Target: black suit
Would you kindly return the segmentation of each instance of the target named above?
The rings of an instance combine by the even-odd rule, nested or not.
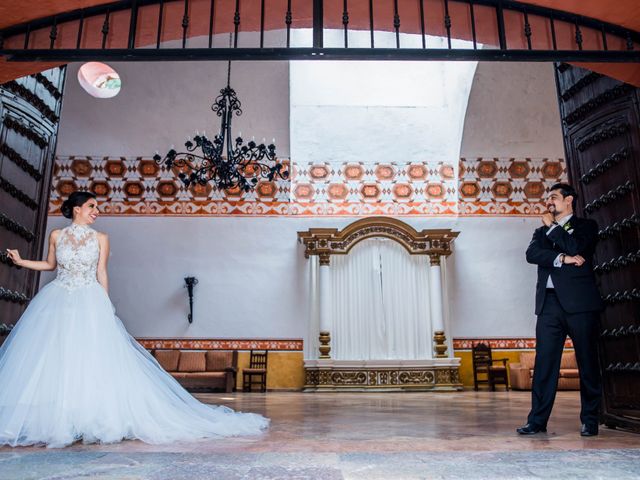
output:
[[[536,230],[526,253],[527,262],[538,265],[538,277],[536,289],[536,312],[538,316],[536,328],[536,357],[532,390],[532,408],[527,422],[545,428],[551,412],[556,392],[562,351],[567,334],[572,339],[579,368],[581,397],[581,419],[584,424],[597,425],[601,391],[597,344],[599,325],[599,313],[603,308],[603,303],[597,288],[593,268],[593,255],[598,238],[598,227],[595,221],[572,216],[569,221],[570,228],[556,227],[550,232],[548,227],[541,227]],[[581,266],[570,265],[554,266],[554,262],[561,252],[569,256],[581,255],[586,262]],[[550,275],[555,290],[547,290],[547,282]]]

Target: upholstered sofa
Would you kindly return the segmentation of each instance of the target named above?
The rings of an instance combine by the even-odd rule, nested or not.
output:
[[[512,389],[517,390],[530,390],[532,385],[532,379],[536,352],[520,352],[519,363],[509,363],[510,373],[510,380]],[[558,390],[579,390],[580,386],[577,362],[573,351],[567,351],[562,354],[558,384]]]
[[[207,351],[195,350],[157,349],[151,352],[160,365],[168,372],[184,387],[190,389],[222,389],[228,393],[234,391],[236,382],[238,351],[221,351],[211,350]]]

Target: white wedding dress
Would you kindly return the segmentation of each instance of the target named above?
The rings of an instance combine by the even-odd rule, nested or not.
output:
[[[67,446],[77,441],[109,443],[127,439],[138,439],[148,443],[162,443],[211,437],[258,434],[268,426],[269,420],[257,414],[236,412],[224,406],[211,406],[200,403],[163,370],[153,357],[129,335],[115,313],[107,293],[97,281],[96,273],[99,251],[97,232],[89,227],[72,224],[59,233],[56,248],[58,271],[56,279],[44,287],[32,301],[0,349],[0,445],[22,446],[27,445]]]

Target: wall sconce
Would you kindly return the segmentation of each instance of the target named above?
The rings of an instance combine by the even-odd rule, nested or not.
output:
[[[184,280],[186,285],[185,285],[188,291],[189,299],[189,304],[190,312],[188,315],[188,319],[189,323],[193,323],[193,291],[194,287],[198,282],[197,278],[193,277],[185,277]]]

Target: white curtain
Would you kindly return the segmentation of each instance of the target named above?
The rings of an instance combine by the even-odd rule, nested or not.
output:
[[[318,272],[319,266],[319,257],[316,255],[311,255],[307,263],[308,268],[307,272],[309,284],[309,309],[308,314],[310,320],[303,343],[304,355],[304,359],[317,359],[319,354],[319,333],[320,329],[319,312]]]
[[[432,359],[432,338],[429,308],[429,261],[427,256],[418,255],[412,256],[397,242],[381,238],[365,240],[352,249],[348,255],[334,255],[331,260],[332,346],[331,357],[338,360]]]

